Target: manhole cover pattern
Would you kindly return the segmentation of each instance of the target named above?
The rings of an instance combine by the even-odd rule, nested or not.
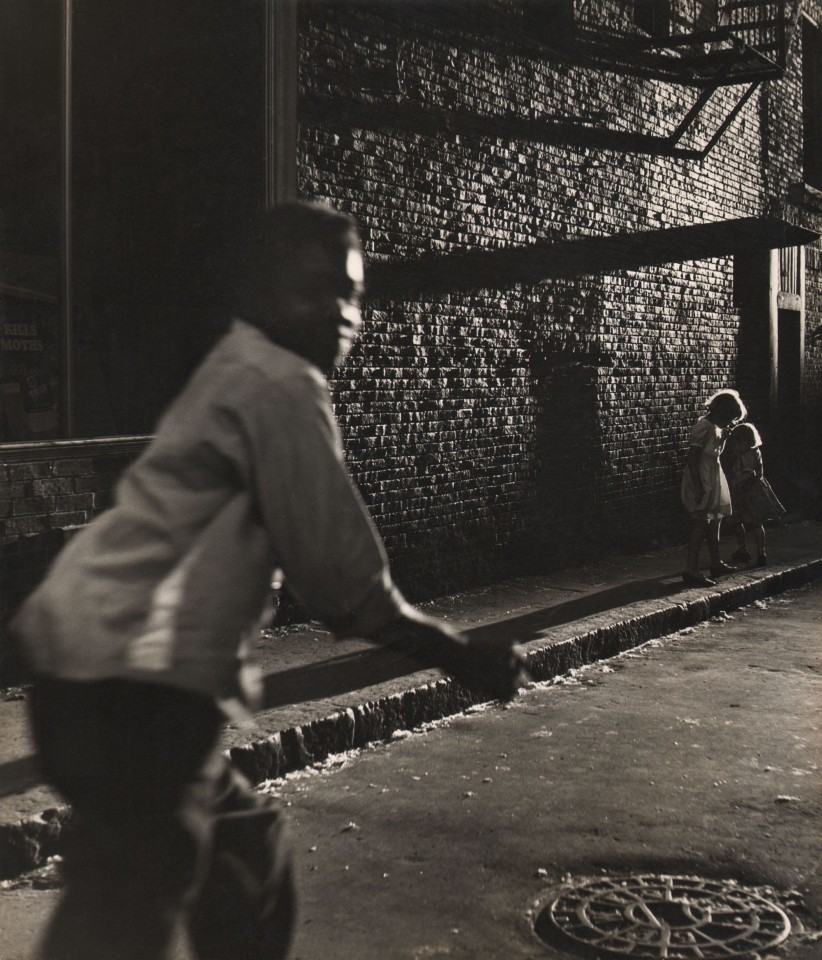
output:
[[[556,946],[563,937],[565,946],[575,945],[581,952],[607,958],[631,957],[635,960],[727,960],[731,958],[750,958],[784,941],[791,933],[791,921],[782,909],[756,892],[729,881],[715,881],[685,876],[639,875],[630,877],[589,880],[567,889],[544,910],[537,922],[537,933],[545,940],[546,919],[562,937],[553,939]]]

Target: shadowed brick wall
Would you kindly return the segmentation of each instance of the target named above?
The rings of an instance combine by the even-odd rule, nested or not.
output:
[[[806,344],[806,373],[804,403],[804,440],[803,449],[808,487],[807,494],[808,509],[817,517],[822,517],[822,249],[815,247],[806,252],[806,314],[808,318]],[[822,195],[818,202],[818,208],[822,212]]]
[[[121,444],[121,451],[78,456],[62,456],[25,462],[3,461],[0,454],[0,625],[4,624],[11,613],[42,577],[44,571],[71,535],[109,505],[115,479],[140,448],[140,443]],[[14,682],[21,674],[21,667],[15,651],[11,650],[0,632],[0,682]]]

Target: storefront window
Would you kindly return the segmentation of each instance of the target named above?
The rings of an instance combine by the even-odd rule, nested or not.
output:
[[[228,318],[219,273],[234,232],[256,209],[279,198],[273,188],[284,145],[272,141],[283,92],[272,87],[272,77],[282,77],[282,50],[297,43],[292,0],[146,0],[135,4],[98,0],[2,0],[0,14],[0,139],[14,148],[0,151],[0,442],[138,435],[152,433],[157,419]]]

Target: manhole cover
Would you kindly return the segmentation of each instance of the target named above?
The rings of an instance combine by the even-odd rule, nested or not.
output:
[[[571,949],[607,960],[629,956],[633,960],[730,960],[735,957],[749,960],[764,950],[782,943],[791,934],[791,922],[783,909],[757,892],[728,881],[716,881],[686,876],[638,875],[628,877],[585,880],[566,888],[540,912],[534,927],[540,938],[558,948]]]

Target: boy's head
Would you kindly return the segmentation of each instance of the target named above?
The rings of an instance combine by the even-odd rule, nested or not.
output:
[[[258,326],[275,342],[302,355],[327,373],[349,352],[361,326],[359,301],[364,289],[363,260],[355,220],[321,203],[294,202],[280,206],[264,213],[251,225],[237,247],[230,296],[234,310],[244,319]]]
[[[711,397],[706,404],[709,416],[718,426],[726,427],[733,423],[744,420],[747,415],[747,410],[736,390],[727,389],[718,392]]]

